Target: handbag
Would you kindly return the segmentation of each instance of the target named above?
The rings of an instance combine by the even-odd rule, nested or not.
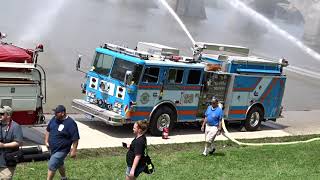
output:
[[[146,151],[144,159],[145,161],[145,165],[144,172],[147,174],[151,174],[156,171],[155,170],[154,164],[153,164],[151,159],[149,155],[148,156],[147,144],[146,147]]]

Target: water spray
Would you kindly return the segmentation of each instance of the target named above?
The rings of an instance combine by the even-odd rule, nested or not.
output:
[[[54,24],[53,22],[54,20],[62,9],[66,4],[69,0],[56,0],[49,3],[45,9],[44,7],[44,10],[39,12],[34,15],[32,19],[27,22],[32,22],[25,28],[25,32],[21,33],[23,35],[22,36],[18,38],[18,42],[33,42],[37,40],[41,40],[45,35],[45,34],[49,32],[49,28]]]
[[[278,34],[282,36],[288,40],[293,43],[302,50],[309,55],[314,58],[318,61],[320,61],[320,54],[315,51],[307,46],[290,34],[275,24],[265,17],[248,6],[244,3],[239,0],[226,0],[228,1],[224,1],[236,9],[243,13],[248,15],[249,17],[254,18],[256,22],[259,22],[259,24],[271,29]]]
[[[184,31],[188,37],[191,41],[194,46],[195,42],[195,41],[186,27],[182,21],[179,17],[169,5],[166,1],[167,0],[160,0],[161,4],[165,7],[176,20]]]

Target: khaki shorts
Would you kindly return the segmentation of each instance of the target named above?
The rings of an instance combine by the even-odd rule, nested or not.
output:
[[[205,141],[211,143],[214,141],[218,131],[218,127],[216,126],[209,126],[207,123],[205,131]]]
[[[11,180],[13,176],[15,169],[15,167],[8,167],[4,168],[5,167],[1,168],[0,169],[0,179],[3,180]]]

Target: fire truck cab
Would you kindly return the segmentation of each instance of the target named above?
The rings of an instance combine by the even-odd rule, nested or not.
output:
[[[244,121],[247,130],[257,130],[262,120],[274,120],[280,116],[281,110],[281,104],[286,78],[281,69],[287,65],[284,61],[276,62],[248,56],[248,48],[208,43],[196,43],[194,49],[194,57],[181,57],[177,49],[153,43],[146,43],[140,42],[135,50],[111,44],[106,44],[102,47],[96,48],[96,54],[90,71],[86,73],[86,81],[82,86],[82,90],[85,94],[84,99],[73,99],[72,107],[87,115],[91,119],[98,119],[112,125],[121,125],[135,122],[139,120],[145,120],[150,122],[150,132],[154,135],[161,135],[164,127],[172,127],[174,123],[183,122],[194,122],[201,121],[212,96],[217,97],[224,106],[224,119],[230,121]],[[218,55],[204,54],[205,50],[218,51]],[[77,69],[80,69],[80,57],[77,64]],[[223,54],[226,52],[232,55]]]
[[[32,125],[44,123],[43,106],[45,102],[45,72],[41,66],[37,62],[39,52],[43,52],[43,47],[40,43],[36,49],[26,49],[1,41],[5,37],[5,33],[0,33],[0,103],[1,107],[6,106],[10,106],[14,111],[12,117],[12,119],[21,125]]]

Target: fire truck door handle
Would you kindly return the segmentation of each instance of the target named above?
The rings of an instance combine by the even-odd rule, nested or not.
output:
[[[159,95],[157,93],[153,93],[153,97],[157,97]]]

